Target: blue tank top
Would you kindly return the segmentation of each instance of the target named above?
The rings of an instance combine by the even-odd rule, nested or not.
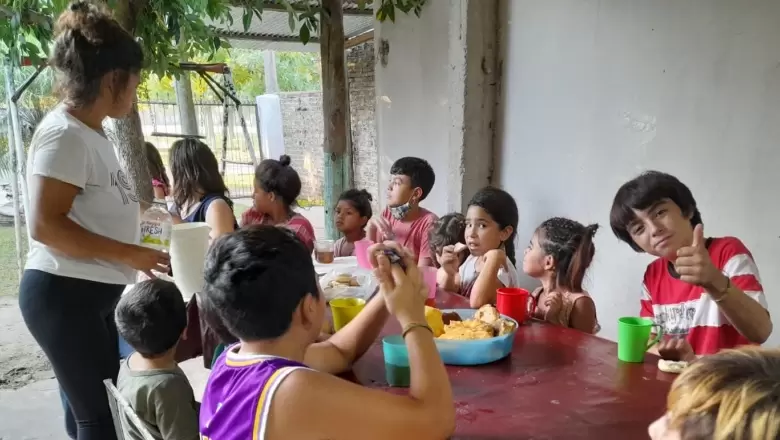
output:
[[[197,208],[186,217],[182,219],[185,222],[206,222],[206,215],[210,204],[216,200],[225,200],[232,209],[232,203],[226,196],[219,194],[210,194],[202,197]],[[234,216],[234,229],[238,229],[238,224]]]

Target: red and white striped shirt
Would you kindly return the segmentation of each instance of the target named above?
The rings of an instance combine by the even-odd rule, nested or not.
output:
[[[653,318],[662,325],[665,335],[685,336],[697,355],[713,354],[722,349],[751,344],[749,340],[739,333],[736,329],[721,312],[717,304],[707,292],[701,287],[689,284],[672,276],[668,260],[659,258],[649,265],[645,273],[642,291],[640,316]],[[740,289],[767,309],[768,307],[761,283],[757,267],[750,252],[739,239],[731,237],[709,239],[708,251],[714,265],[730,278],[732,285]]]

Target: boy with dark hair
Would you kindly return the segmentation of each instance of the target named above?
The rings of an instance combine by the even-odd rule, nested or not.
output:
[[[419,266],[434,266],[434,256],[430,254],[429,232],[437,218],[435,214],[419,206],[420,202],[426,198],[432,189],[435,181],[435,172],[428,162],[423,159],[414,157],[405,157],[397,160],[390,169],[391,178],[387,190],[387,207],[379,217],[372,218],[368,225],[367,232],[367,237],[376,243],[385,240],[392,240],[409,249],[413,252]]]
[[[205,268],[205,285],[202,298],[210,310],[215,310],[226,326],[241,341],[219,356],[208,379],[200,412],[200,430],[203,439],[242,440],[253,438],[268,440],[286,439],[359,438],[377,440],[406,438],[446,438],[454,430],[454,407],[448,378],[423,313],[427,290],[411,255],[398,248],[393,248],[404,258],[406,272],[398,265],[392,265],[382,251],[388,248],[382,244],[374,245],[369,252],[380,286],[380,293],[347,325],[324,342],[315,343],[323,322],[325,306],[309,252],[289,231],[278,227],[253,225],[222,237],[210,249]],[[331,375],[348,371],[352,363],[372,345],[388,317],[388,310],[399,320],[408,348],[412,380],[408,396],[397,396],[349,382]],[[343,423],[347,414],[350,423]]]
[[[666,359],[691,361],[695,355],[711,354],[723,349],[748,344],[760,344],[766,341],[773,329],[757,267],[750,252],[739,239],[732,237],[705,238],[701,216],[691,191],[674,176],[656,171],[648,171],[623,185],[616,194],[610,214],[610,224],[615,235],[638,252],[645,252],[659,258],[649,265],[644,275],[640,316],[653,318],[661,324],[666,335],[674,336],[658,346],[657,351]]]
[[[115,316],[118,332],[136,352],[121,362],[117,387],[156,440],[195,440],[199,438],[198,427],[198,410],[192,388],[186,376],[174,360],[175,350],[187,324],[185,304],[179,290],[173,283],[156,278],[138,283],[120,299],[115,312]],[[123,423],[131,438],[142,440],[142,436],[126,419]]]

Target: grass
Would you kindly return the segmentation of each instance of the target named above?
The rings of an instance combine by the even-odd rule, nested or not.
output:
[[[15,235],[13,226],[0,226],[0,296],[13,295],[17,295],[19,282],[18,276],[19,270],[16,259]],[[23,262],[26,257],[27,249],[26,231],[22,230],[22,256]]]

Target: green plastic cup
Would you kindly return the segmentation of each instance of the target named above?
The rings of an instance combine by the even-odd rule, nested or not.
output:
[[[411,378],[407,347],[403,338],[401,335],[391,335],[382,339],[386,374],[386,379],[390,387],[409,387]]]
[[[632,317],[623,317],[619,318],[618,329],[618,358],[620,361],[633,363],[643,363],[646,351],[660,341],[663,335],[663,328],[648,318]],[[656,337],[649,342],[653,327],[657,328]]]

